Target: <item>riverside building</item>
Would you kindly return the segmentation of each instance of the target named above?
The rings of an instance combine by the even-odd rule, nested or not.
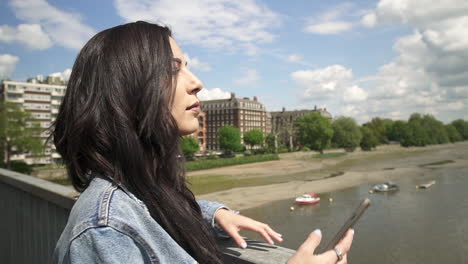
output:
[[[326,108],[318,108],[315,106],[313,110],[299,110],[287,111],[283,106],[282,111],[274,112],[270,112],[271,116],[271,133],[276,136],[279,142],[280,143],[291,148],[297,144],[295,135],[294,126],[296,119],[305,115],[312,112],[317,112],[321,115],[327,118],[331,121],[333,116],[328,112]]]
[[[226,99],[212,100],[202,101],[202,109],[206,114],[206,149],[209,151],[216,151],[220,150],[218,138],[218,131],[222,126],[231,125],[238,128],[240,130],[241,138],[243,138],[244,133],[250,130],[257,129],[262,131],[265,133],[270,133],[267,130],[267,115],[265,106],[259,102],[257,97],[255,96],[251,99],[247,97],[241,98],[236,98],[234,93],[231,93],[230,98]]]
[[[32,117],[31,122],[36,122],[40,124],[40,127],[44,129],[40,136],[44,143],[49,135],[47,130],[55,119],[57,115],[60,104],[65,94],[66,86],[62,85],[56,85],[39,83],[37,79],[30,79],[30,82],[4,81],[1,83],[0,90],[0,99],[17,104],[26,111],[31,113]],[[18,154],[11,157],[11,161],[23,161],[29,164],[50,164],[62,157],[55,151],[54,145],[50,143],[46,147],[44,152],[42,155],[34,156],[28,153]]]

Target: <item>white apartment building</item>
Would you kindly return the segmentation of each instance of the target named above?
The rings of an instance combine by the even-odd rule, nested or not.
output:
[[[45,141],[49,135],[47,130],[55,119],[57,115],[60,104],[65,94],[66,86],[62,85],[56,85],[28,82],[2,81],[0,88],[0,97],[7,102],[12,102],[17,104],[25,110],[31,113],[33,122],[38,122],[44,130],[40,137]],[[60,155],[55,150],[53,144],[48,144],[43,155],[36,156],[28,154],[15,155],[11,157],[11,160],[21,160],[29,164],[50,164],[54,162],[54,160],[60,159]]]

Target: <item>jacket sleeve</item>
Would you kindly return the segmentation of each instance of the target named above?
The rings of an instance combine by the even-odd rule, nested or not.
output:
[[[214,217],[216,213],[219,209],[225,209],[229,210],[230,209],[223,204],[216,202],[204,200],[197,200],[198,203],[201,209],[202,214],[203,218],[208,226],[212,228],[216,227],[215,226],[215,219]]]
[[[150,259],[143,249],[138,246],[132,238],[110,227],[101,227],[97,228],[92,228],[88,229],[73,240],[70,245],[69,251],[64,260],[63,263],[70,263],[74,264],[81,263],[135,263],[149,263]]]

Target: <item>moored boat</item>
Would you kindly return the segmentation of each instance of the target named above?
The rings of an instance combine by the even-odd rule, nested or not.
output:
[[[395,183],[391,182],[386,182],[384,183],[378,184],[373,186],[372,189],[372,191],[377,192],[385,192],[396,191],[400,188]]]
[[[295,203],[299,205],[314,204],[318,203],[320,201],[320,197],[319,197],[314,193],[308,193],[300,196],[295,199]]]

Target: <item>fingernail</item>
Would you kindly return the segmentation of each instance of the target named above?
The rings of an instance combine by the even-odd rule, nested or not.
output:
[[[283,240],[280,236],[278,239],[281,243]]]
[[[242,249],[248,248],[247,247],[247,243],[246,242],[242,242],[240,246]]]
[[[322,233],[320,229],[317,229],[312,232],[314,233],[321,237],[322,235]]]
[[[350,229],[350,232],[353,236],[355,231],[354,230],[354,229]]]

